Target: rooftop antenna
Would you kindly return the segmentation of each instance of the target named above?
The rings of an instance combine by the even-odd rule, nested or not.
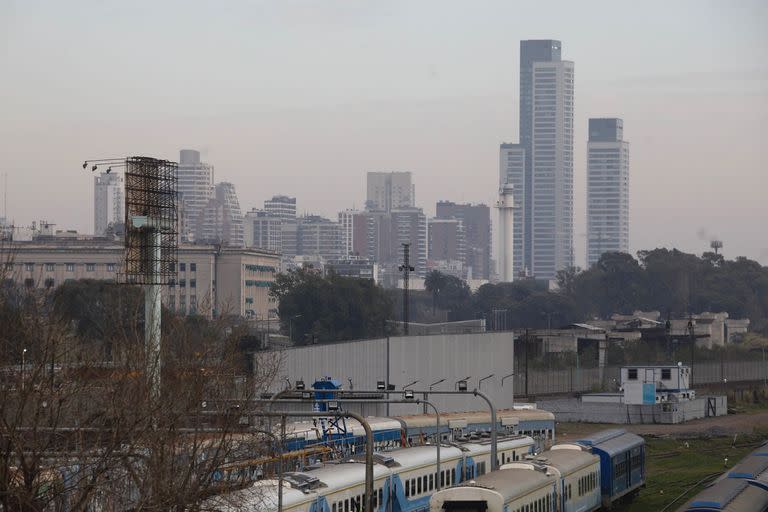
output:
[[[415,271],[414,267],[409,264],[409,255],[410,243],[402,243],[403,251],[403,264],[398,267],[399,271],[403,272],[403,279],[404,283],[403,294],[403,313],[404,333],[405,337],[409,335],[409,273]]]
[[[720,249],[722,249],[723,245],[723,241],[715,239],[710,242],[710,247],[714,250],[715,254],[718,254]]]

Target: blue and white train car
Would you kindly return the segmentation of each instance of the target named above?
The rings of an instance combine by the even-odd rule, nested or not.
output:
[[[557,512],[557,476],[540,469],[532,468],[510,468],[491,472],[464,483],[434,493],[430,500],[430,512]]]
[[[600,484],[600,458],[581,446],[572,444],[562,444],[554,446],[551,450],[543,452],[532,461],[524,461],[510,465],[517,466],[528,464],[532,464],[555,474],[558,478],[558,498],[559,510],[563,512],[577,512],[599,510],[602,505],[602,500]],[[511,467],[506,465],[501,468]]]
[[[747,512],[768,510],[768,442],[761,447],[753,451],[711,485],[704,489],[697,495],[686,503],[680,510],[688,512]]]
[[[577,444],[590,448],[594,454],[600,457],[601,477],[600,483],[603,505],[607,507],[612,503],[628,494],[637,492],[645,483],[645,443],[642,437],[627,432],[621,429],[610,429],[576,441]]]

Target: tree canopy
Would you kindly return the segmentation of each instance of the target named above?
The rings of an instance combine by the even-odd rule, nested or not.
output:
[[[343,277],[332,273],[327,276],[312,268],[303,268],[278,275],[270,291],[271,296],[279,301],[278,309],[282,327],[297,344],[366,338],[384,335],[387,331],[387,320],[393,319],[393,311],[392,302],[384,290],[371,280]]]

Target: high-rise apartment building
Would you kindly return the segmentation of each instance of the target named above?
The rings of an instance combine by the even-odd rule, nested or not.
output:
[[[184,220],[181,236],[183,240],[192,240],[198,230],[198,221],[200,216],[213,196],[214,178],[214,170],[212,165],[201,162],[199,150],[182,149],[180,153],[180,157],[178,169],[178,181],[177,185],[180,203],[182,207],[181,216]]]
[[[589,135],[587,153],[587,262],[589,267],[597,262],[604,252],[629,252],[629,143],[623,140],[623,120],[616,118],[589,118]]]
[[[390,240],[393,259],[390,263],[394,272],[402,260],[402,244],[406,243],[410,244],[410,263],[415,269],[414,273],[420,277],[425,277],[427,265],[427,224],[426,217],[421,208],[413,207],[394,209],[390,213],[392,234]]]
[[[209,244],[220,244],[232,247],[243,247],[244,242],[243,235],[243,219],[234,185],[226,181],[215,185],[215,196],[208,201],[197,221],[196,241]]]
[[[123,180],[120,175],[111,173],[102,173],[94,178],[94,236],[104,236],[110,224],[120,223],[124,222],[124,209]]]
[[[335,259],[340,258],[343,254],[341,231],[339,224],[334,222],[326,218],[314,215],[308,215],[298,219],[297,224],[297,254],[304,256],[318,256],[326,260]]]
[[[464,228],[461,220],[453,218],[447,219],[431,218],[428,223],[428,259],[431,261],[441,261],[448,262],[455,261],[465,263],[465,253],[466,249]]]
[[[511,195],[513,199],[512,232],[513,267],[512,271],[515,277],[524,272],[524,244],[525,222],[525,200],[526,180],[525,149],[522,144],[514,144],[502,143],[500,147],[500,167],[499,183],[500,191],[506,185],[512,185]],[[505,239],[506,244],[500,244],[499,258],[500,265],[506,256],[505,251],[509,250],[509,241]]]
[[[286,220],[292,220],[296,218],[296,198],[283,195],[277,195],[264,202],[264,210],[271,216]]]
[[[393,209],[408,208],[415,207],[415,190],[410,172],[367,172],[367,192],[366,209],[372,211],[389,211]]]
[[[491,247],[491,231],[490,208],[483,204],[459,204],[448,201],[439,201],[436,206],[436,219],[456,219],[461,221],[464,230],[466,247],[464,264],[470,279],[489,279],[490,275]]]
[[[367,219],[366,213],[356,210],[346,210],[338,213],[338,220],[341,231],[343,254],[345,256],[363,256],[367,254],[367,244],[368,240]]]
[[[264,210],[259,210],[255,208],[245,214],[244,221],[244,243],[246,248],[256,248],[278,253],[282,253],[282,219],[274,216]]]
[[[523,266],[529,269],[533,276],[542,279],[554,279],[557,271],[573,265],[573,128],[574,106],[574,62],[561,60],[561,43],[553,40],[521,41],[520,62],[520,141],[525,151],[525,193],[523,199]]]

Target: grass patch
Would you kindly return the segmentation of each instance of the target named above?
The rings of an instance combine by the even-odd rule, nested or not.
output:
[[[682,439],[658,438],[646,436],[647,462],[647,483],[633,502],[617,506],[616,510],[629,512],[660,511],[685,491],[691,489],[669,509],[674,511],[703,488],[703,484],[690,488],[697,482],[714,473],[721,473],[732,467],[755,448],[754,444],[768,437],[768,431],[759,433],[737,435],[735,447],[733,437]],[[727,457],[727,466],[723,461]]]

